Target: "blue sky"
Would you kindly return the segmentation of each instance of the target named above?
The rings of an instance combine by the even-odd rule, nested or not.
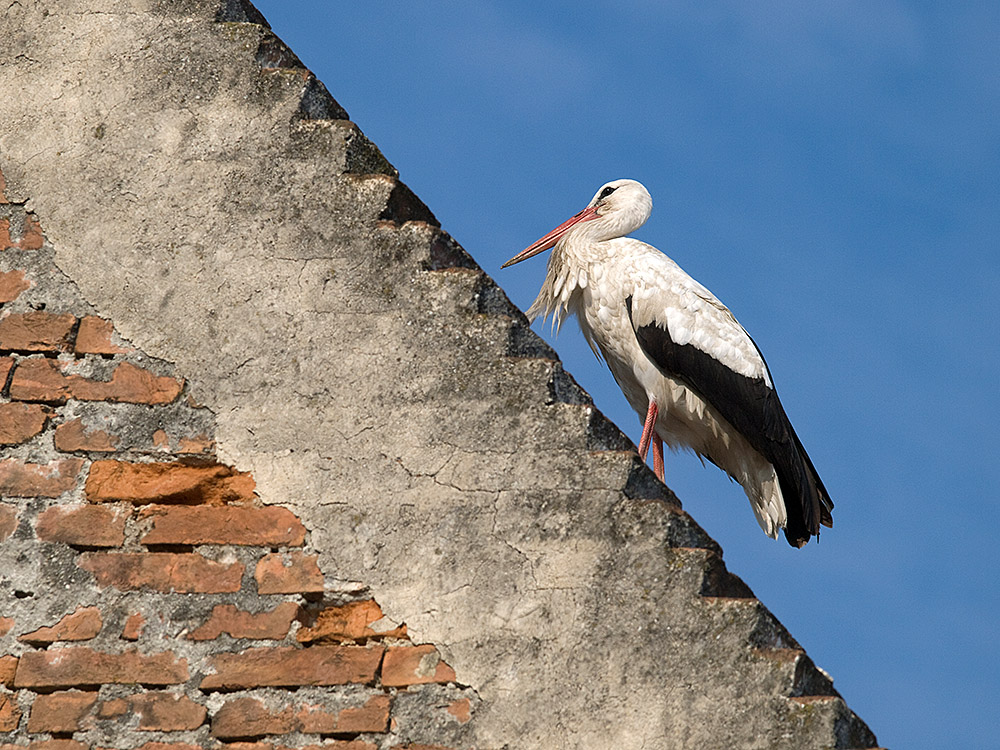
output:
[[[997,426],[1000,422],[1000,274],[996,271],[1000,215],[1000,3],[845,0],[835,3],[703,1],[346,3],[257,0],[275,30],[314,71],[450,232],[524,309],[531,303],[544,275],[544,257],[499,272],[500,264],[585,205],[601,183],[624,176],[642,181],[654,197],[654,216],[634,235],[662,249],[727,303],[762,348],[787,411],[836,503],[835,528],[801,551],[762,536],[740,488],[688,455],[667,456],[667,481],[693,515],[723,546],[727,563],[786,625],[887,747],[998,747],[996,706],[1000,685],[1000,567],[995,550]],[[556,339],[537,325],[604,412],[637,441],[640,425],[604,367],[593,358],[573,323]]]

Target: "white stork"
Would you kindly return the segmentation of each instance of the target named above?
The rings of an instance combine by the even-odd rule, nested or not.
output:
[[[646,188],[637,181],[622,179],[602,185],[587,207],[501,266],[508,267],[552,247],[545,281],[527,316],[532,320],[552,315],[557,331],[568,314],[574,314],[595,355],[604,359],[628,401],[645,422],[639,448],[643,461],[652,445],[656,475],[663,480],[663,441],[673,450],[688,449],[717,465],[744,488],[762,530],[773,539],[782,527],[789,543],[799,548],[819,533],[820,524],[832,526],[832,503],[812,463],[796,435],[777,396],[766,363],[753,340],[722,302],[656,248],[626,236],[644,224],[652,211],[652,200]]]

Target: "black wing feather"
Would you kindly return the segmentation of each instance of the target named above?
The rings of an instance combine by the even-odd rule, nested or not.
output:
[[[832,525],[830,510],[833,506],[819,477],[792,426],[775,391],[761,378],[753,378],[737,373],[692,344],[677,345],[666,328],[656,323],[636,327],[632,315],[632,296],[626,299],[627,311],[641,349],[662,372],[682,382],[709,404],[746,439],[749,444],[774,466],[785,499],[787,519],[785,535],[790,544],[800,547],[814,535],[818,536],[820,523]]]

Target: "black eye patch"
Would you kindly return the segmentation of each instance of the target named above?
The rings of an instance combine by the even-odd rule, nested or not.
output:
[[[612,186],[608,186],[603,189],[599,195],[599,199],[603,199],[613,193],[617,188]]]

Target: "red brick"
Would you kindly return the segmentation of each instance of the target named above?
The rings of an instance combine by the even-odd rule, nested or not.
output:
[[[267,742],[258,742],[243,741],[241,742],[231,742],[223,743],[218,746],[219,750],[274,750],[274,744]],[[288,750],[283,748],[282,750]]]
[[[177,452],[183,454],[199,454],[210,453],[214,449],[215,441],[203,434],[199,434],[192,437],[183,437],[179,438]]]
[[[149,371],[126,362],[120,363],[113,373],[110,381],[96,381],[77,374],[64,374],[63,369],[70,364],[58,360],[39,358],[21,360],[11,383],[10,395],[13,400],[54,402],[61,403],[70,398],[87,401],[112,401],[155,405],[173,402],[182,391],[183,381],[167,376],[157,376]]]
[[[93,461],[86,483],[86,496],[91,502],[126,501],[138,504],[155,503],[208,504],[219,505],[232,502],[253,501],[255,484],[251,475],[223,465],[191,466],[181,463],[132,463],[110,460]]]
[[[9,497],[56,497],[76,487],[77,476],[84,462],[80,458],[67,458],[44,464],[25,463],[15,459],[0,460],[0,494]]]
[[[82,354],[95,354],[114,355],[126,352],[130,350],[116,346],[112,342],[113,326],[112,322],[96,316],[86,316],[81,319],[75,343],[76,352]]]
[[[454,748],[440,745],[434,745],[419,743],[409,743],[405,745],[393,745],[390,750],[455,750]]]
[[[377,750],[376,744],[358,739],[353,740],[331,740],[321,744],[316,744],[301,746],[295,750]],[[285,747],[277,750],[291,750],[293,749]]]
[[[216,605],[208,621],[192,632],[187,637],[192,640],[212,640],[225,633],[235,638],[270,639],[277,640],[283,639],[287,634],[292,622],[300,612],[300,606],[294,602],[285,602],[271,610],[259,613],[253,613],[237,609],[234,605]]]
[[[49,412],[43,405],[12,402],[0,404],[0,445],[11,445],[25,442],[42,431],[49,416]]]
[[[41,311],[32,311],[25,313],[13,313],[0,320],[0,349],[33,352],[54,352],[68,350],[68,342],[76,321],[75,315],[67,314],[57,314]]]
[[[18,658],[11,655],[0,656],[0,684],[8,686],[13,686],[15,675],[18,663]]]
[[[195,729],[203,724],[206,718],[207,712],[205,707],[185,696],[164,692],[148,692],[130,696],[125,699],[133,713],[139,716],[138,730],[147,731],[182,731]]]
[[[113,547],[123,545],[125,537],[125,526],[127,514],[120,509],[107,506],[79,505],[57,505],[47,509],[40,514],[36,523],[36,534],[39,539],[73,545],[96,547]]]
[[[48,740],[41,740],[32,742],[28,745],[0,745],[0,750],[89,750],[88,746],[82,742],[70,739],[52,739]]]
[[[134,641],[138,640],[145,625],[145,616],[141,613],[137,612],[130,615],[127,619],[122,632],[121,638],[125,640]]]
[[[382,685],[388,687],[403,687],[417,684],[454,682],[456,678],[454,670],[441,659],[436,647],[429,645],[391,647],[387,649],[382,667]]]
[[[21,711],[18,705],[16,694],[0,691],[0,732],[11,732],[16,730],[19,724],[21,716]]]
[[[164,544],[223,544],[253,546],[300,546],[304,542],[305,528],[296,516],[287,509],[273,506],[259,508],[232,506],[172,506],[154,505],[142,509],[140,516],[153,518],[153,528],[140,540],[145,545]]]
[[[377,632],[369,626],[384,617],[378,604],[373,600],[351,602],[345,605],[328,607],[317,613],[315,622],[311,626],[300,628],[296,635],[297,640],[304,643],[361,641],[371,638],[389,637],[402,638],[406,637],[406,625]]]
[[[204,750],[198,745],[178,742],[176,743],[168,743],[155,741],[151,741],[143,744],[134,750]]]
[[[455,701],[447,706],[446,711],[450,714],[455,717],[458,722],[462,724],[467,723],[471,718],[471,701],[467,698],[463,698]]]
[[[186,658],[177,659],[172,652],[162,652],[143,656],[134,650],[118,654],[98,652],[86,647],[69,647],[27,652],[20,657],[14,681],[16,687],[31,688],[53,688],[98,685],[107,683],[122,684],[164,685],[184,683],[189,677]]]
[[[1,387],[6,386],[7,377],[14,365],[14,359],[11,357],[0,357],[0,381]]]
[[[306,703],[298,706],[289,706],[273,712],[261,700],[247,697],[232,699],[222,706],[213,718],[211,732],[213,736],[220,738],[241,738],[302,732],[309,734],[350,734],[364,732],[385,732],[388,728],[390,700],[388,695],[374,695],[362,706],[335,709]]]
[[[200,686],[201,689],[238,689],[265,686],[339,685],[352,683],[372,684],[383,653],[383,647],[337,646],[317,646],[307,649],[285,647],[249,649],[243,652],[218,654],[210,658],[216,673],[206,675]]]
[[[9,218],[0,218],[0,251],[6,250],[16,246],[11,237],[10,230],[11,224]]]
[[[18,510],[16,506],[8,504],[0,504],[0,542],[4,541],[12,535],[16,529],[18,524]],[[0,635],[4,634],[0,631]],[[6,618],[0,618],[1,620]]]
[[[225,739],[247,738],[290,733],[297,730],[291,706],[279,712],[271,712],[261,700],[249,696],[228,700],[213,716],[211,724],[211,736]]]
[[[5,179],[1,171],[0,173],[0,204],[6,204],[10,203],[10,202],[5,193],[6,188],[6,184]]]
[[[44,242],[44,238],[40,224],[35,214],[28,212],[25,216],[25,221],[24,230],[21,238],[17,245],[21,250],[33,250],[40,249]]]
[[[297,551],[287,553],[272,553],[265,556],[257,563],[255,574],[259,594],[319,593],[324,590],[323,576],[319,568],[317,555],[307,555]]]
[[[212,561],[197,553],[119,553],[89,552],[81,555],[78,561],[80,567],[94,574],[98,584],[101,588],[111,586],[123,591],[146,589],[163,592],[190,593],[230,593],[239,591],[244,568],[241,563],[223,563]]]
[[[31,287],[33,283],[26,279],[23,271],[19,270],[12,270],[6,272],[0,271],[0,303],[7,303],[13,301],[24,291]]]
[[[18,641],[36,644],[48,644],[58,641],[79,641],[92,639],[98,635],[103,623],[99,609],[95,607],[78,607],[74,612],[65,616],[52,626],[40,628],[30,633],[24,634],[18,637]]]
[[[334,731],[348,733],[359,732],[386,732],[388,727],[391,698],[387,695],[373,695],[363,706],[346,708],[340,711]],[[303,721],[308,727],[308,722]],[[314,731],[308,729],[304,731]]]
[[[116,450],[119,440],[118,436],[110,434],[103,430],[97,429],[88,430],[84,425],[81,419],[78,418],[55,427],[54,442],[56,449],[64,452],[81,451],[108,452]]]
[[[0,617],[0,637],[6,635],[12,628],[16,621],[12,618],[6,617]]]
[[[28,732],[70,733],[82,729],[82,721],[92,709],[97,700],[97,693],[72,690],[36,696],[29,715]]]

